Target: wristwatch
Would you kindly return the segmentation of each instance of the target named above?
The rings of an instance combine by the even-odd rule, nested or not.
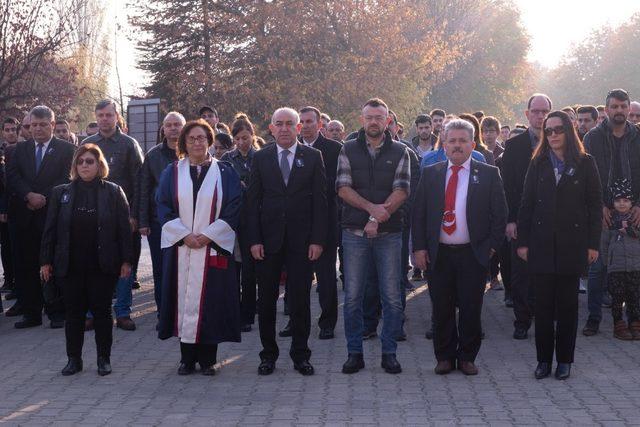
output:
[[[378,222],[373,216],[369,216],[368,220],[369,222],[378,223]]]

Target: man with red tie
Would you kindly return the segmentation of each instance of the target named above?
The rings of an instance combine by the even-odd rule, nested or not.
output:
[[[423,170],[414,201],[412,226],[413,246],[417,267],[427,272],[433,308],[434,336],[434,352],[438,362],[434,372],[438,374],[448,374],[457,366],[465,375],[476,375],[478,371],[474,363],[481,344],[481,309],[490,259],[501,246],[506,224],[507,208],[502,181],[498,168],[472,160],[471,155],[474,148],[474,127],[464,120],[453,120],[447,124],[441,136],[447,160],[428,167]],[[456,305],[459,309],[459,321],[456,325]]]

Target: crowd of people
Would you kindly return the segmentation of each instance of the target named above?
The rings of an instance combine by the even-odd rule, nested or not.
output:
[[[348,354],[341,372],[352,375],[364,368],[363,341],[377,336],[380,321],[381,367],[391,375],[403,371],[397,356],[398,342],[408,339],[404,327],[407,292],[414,288],[410,281],[426,280],[431,302],[431,322],[425,326],[425,337],[432,340],[437,363],[434,373],[444,375],[457,368],[466,375],[479,374],[475,363],[484,335],[481,318],[484,292],[504,290],[504,303],[514,311],[514,340],[525,340],[534,322],[538,363],[533,374],[538,380],[550,376],[555,353],[557,379],[570,377],[578,325],[578,296],[581,282],[587,285],[589,317],[582,333],[591,337],[599,332],[603,306],[611,305],[615,339],[640,341],[640,106],[621,88],[607,93],[604,106],[570,106],[557,111],[544,93],[530,96],[525,113],[529,125],[508,126],[480,111],[453,115],[439,108],[415,117],[414,126],[406,128],[382,99],[372,98],[361,107],[361,128],[347,135],[344,125],[311,105],[297,110],[282,106],[271,114],[269,130],[262,139],[247,115],[238,113],[229,127],[220,121],[216,108],[204,105],[190,122],[179,112],[169,112],[162,121],[157,144],[144,155],[137,141],[129,136],[114,101],[97,102],[94,121],[85,128],[87,136],[79,139],[47,106],[35,106],[20,121],[9,116],[3,120],[1,154],[0,234],[5,300],[17,299],[5,316],[23,316],[14,326],[19,329],[41,326],[43,309],[52,328],[65,328],[68,362],[61,374],[71,375],[83,370],[82,349],[85,331],[95,330],[99,375],[111,373],[113,310],[118,328],[129,331],[137,329],[131,316],[132,290],[136,288],[142,235],[150,245],[159,339],[179,337],[181,357],[177,373],[215,375],[219,343],[240,341],[242,333],[251,333],[257,315],[260,342],[258,375],[273,374],[280,353],[276,336],[291,337],[289,353],[295,370],[304,375],[314,375],[309,342],[312,326],[310,299],[314,277],[321,310],[318,339],[333,340],[338,320],[338,281],[344,292],[343,321]],[[277,305],[282,285],[287,326],[276,332]]]

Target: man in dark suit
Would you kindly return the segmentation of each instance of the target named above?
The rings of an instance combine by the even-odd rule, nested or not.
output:
[[[472,160],[471,155],[474,148],[474,127],[464,120],[453,120],[447,124],[442,136],[445,152],[449,161],[438,163],[424,169],[416,192],[413,211],[412,232],[414,253],[418,267],[427,271],[433,308],[434,335],[433,339],[435,356],[438,362],[434,372],[445,375],[453,370],[457,361],[459,369],[466,375],[476,375],[478,371],[474,363],[481,344],[481,308],[490,259],[501,246],[506,223],[507,209],[502,181],[497,168]],[[459,322],[456,326],[456,304],[459,308]]]
[[[301,127],[299,113],[289,108],[280,108],[274,112],[269,128],[277,141],[257,152],[253,161],[247,197],[248,203],[248,234],[252,256],[257,260],[259,329],[263,349],[260,354],[261,362],[258,371],[260,375],[269,375],[274,371],[279,352],[275,336],[276,306],[279,295],[279,281],[282,268],[286,268],[290,285],[288,291],[292,339],[290,353],[295,369],[304,375],[311,375],[315,372],[309,361],[311,353],[307,343],[310,332],[310,290],[312,279],[312,264],[321,257],[327,236],[327,213],[326,178],[322,155],[318,150],[298,143],[296,139]]]
[[[334,329],[337,322],[338,303],[337,292],[337,277],[336,264],[338,241],[338,216],[335,185],[338,159],[342,144],[324,136],[319,132],[322,128],[321,113],[316,107],[304,107],[299,111],[301,123],[301,135],[300,142],[304,145],[312,147],[321,152],[326,174],[326,188],[328,212],[327,227],[327,233],[322,255],[315,263],[314,268],[317,278],[317,283],[321,313],[318,323],[320,330],[319,339],[330,339],[334,337]]]
[[[19,329],[42,325],[43,300],[39,270],[40,265],[39,260],[41,239],[46,217],[47,200],[54,186],[68,182],[75,146],[67,142],[53,137],[55,118],[53,111],[47,106],[36,106],[30,112],[32,139],[18,143],[7,166],[7,184],[11,196],[9,214],[16,227],[16,257],[20,260],[16,264],[16,284],[21,289],[19,302],[23,310],[24,319],[16,323],[15,327]],[[52,329],[64,327],[64,313],[48,311]]]
[[[506,237],[511,243],[511,281],[513,305],[515,317],[513,339],[527,339],[533,313],[534,295],[527,264],[517,256],[517,219],[522,196],[525,177],[533,151],[538,146],[544,120],[553,106],[549,97],[543,94],[534,94],[529,99],[525,113],[530,125],[527,131],[508,140],[505,144],[501,168],[503,174],[505,193],[509,210],[506,231]]]

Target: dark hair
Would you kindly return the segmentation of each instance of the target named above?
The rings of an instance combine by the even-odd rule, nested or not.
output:
[[[398,121],[397,116],[395,112],[391,110],[389,110],[389,116],[392,117],[393,123],[398,124]]]
[[[569,113],[570,112],[574,112],[572,113],[576,114],[576,112],[574,108],[570,106],[565,106],[567,107],[562,108],[562,111]]]
[[[218,113],[216,109],[210,106],[204,106],[200,108],[198,114],[200,116],[206,111],[208,111],[214,114],[215,117],[219,117]]]
[[[416,117],[415,122],[416,127],[419,124],[425,123],[432,124],[432,119],[429,115],[425,114],[420,114]]]
[[[327,114],[325,113],[321,113],[320,118],[326,120],[328,122],[332,121],[331,120],[331,117]]]
[[[371,98],[363,104],[362,109],[363,109],[368,106],[375,108],[379,107],[383,107],[388,111],[389,109],[387,105],[382,99],[378,98]]]
[[[87,144],[83,144],[78,147],[74,154],[70,174],[70,178],[72,181],[78,179],[77,166],[78,159],[85,154],[89,152],[95,157],[98,165],[98,169],[97,178],[104,179],[109,175],[109,169],[108,164],[101,149],[96,144],[88,143]]]
[[[482,139],[480,132],[480,125],[477,118],[471,114],[466,113],[460,115],[459,118],[468,122],[472,124],[474,128],[474,141],[476,145],[475,149],[476,151],[487,150],[487,148]]]
[[[485,113],[481,110],[473,113],[473,117],[474,115],[480,122],[485,117]]]
[[[584,106],[580,106],[577,110],[577,114],[584,114],[589,113],[594,121],[596,121],[598,117],[598,111],[595,106],[590,105],[586,105]]]
[[[45,119],[51,121],[55,121],[55,114],[52,109],[47,106],[41,105],[35,107],[31,109],[29,115],[35,117],[39,119]]]
[[[493,128],[498,132],[500,131],[501,127],[499,122],[498,119],[492,116],[484,116],[482,120],[480,126],[482,128]]]
[[[196,127],[200,127],[204,130],[207,137],[208,146],[213,145],[214,139],[214,132],[210,125],[206,121],[202,119],[198,119],[187,122],[183,128],[180,134],[177,146],[177,153],[179,158],[185,157],[188,153],[186,147],[186,139],[189,132]]]
[[[537,162],[549,154],[547,153],[551,150],[548,139],[544,131],[544,130],[549,119],[554,117],[561,118],[565,136],[565,156],[564,154],[565,163],[571,163],[575,166],[581,158],[585,156],[585,151],[583,145],[578,136],[569,116],[566,112],[557,110],[551,112],[545,119],[543,125],[543,129],[540,143],[535,150],[532,157],[532,161]]]
[[[630,103],[630,98],[627,92],[623,89],[615,89],[610,91],[609,91],[606,97],[605,105],[608,106],[611,99],[615,99],[619,101],[625,102],[626,101],[629,105]]]
[[[228,134],[230,133],[230,129],[229,128],[226,124],[222,122],[218,122],[217,124],[216,122],[216,129],[222,132],[223,133]]]
[[[239,133],[244,130],[249,131],[253,135],[255,135],[255,130],[253,125],[246,114],[242,113],[237,113],[234,118],[231,128],[231,135],[234,137]]]
[[[523,125],[524,124],[517,123],[515,126],[516,129],[522,129],[527,130],[527,126]]]
[[[600,111],[604,111],[605,110],[605,106],[603,105],[598,105],[596,108],[596,110],[600,112]]]
[[[4,131],[4,126],[7,124],[11,124],[16,125],[16,133],[18,133],[18,128],[20,125],[19,121],[16,118],[12,117],[8,116],[10,117],[5,117],[3,121],[2,128]]]
[[[525,132],[526,130],[525,128],[517,127],[516,127],[510,130],[510,138],[512,133],[514,136],[519,135]]]
[[[317,123],[321,121],[322,114],[318,108],[311,106],[307,106],[302,108],[299,111],[300,114],[305,113],[312,112],[316,115]]]
[[[225,133],[219,133],[214,136],[214,140],[218,142],[226,149],[230,149],[233,145],[233,141],[230,135],[229,135]]]
[[[98,126],[97,122],[89,122],[86,127],[98,127]]]
[[[67,120],[61,119],[57,119],[55,123],[55,125],[64,125],[68,127],[70,127],[69,122]]]
[[[534,99],[538,97],[542,97],[547,101],[549,105],[549,109],[552,109],[552,103],[550,99],[546,94],[540,93],[535,93],[528,99],[527,105],[527,109],[528,111],[531,107],[531,104]]]
[[[105,99],[98,102],[95,107],[95,111],[101,110],[109,106],[113,106],[115,112],[118,113],[118,110],[116,102],[112,100],[108,99]]]
[[[429,114],[429,116],[433,117],[435,114],[435,116],[446,117],[446,114],[444,110],[440,109],[433,109]]]
[[[505,129],[511,130],[510,126],[508,125],[502,125],[500,128],[501,130],[507,128]]]

